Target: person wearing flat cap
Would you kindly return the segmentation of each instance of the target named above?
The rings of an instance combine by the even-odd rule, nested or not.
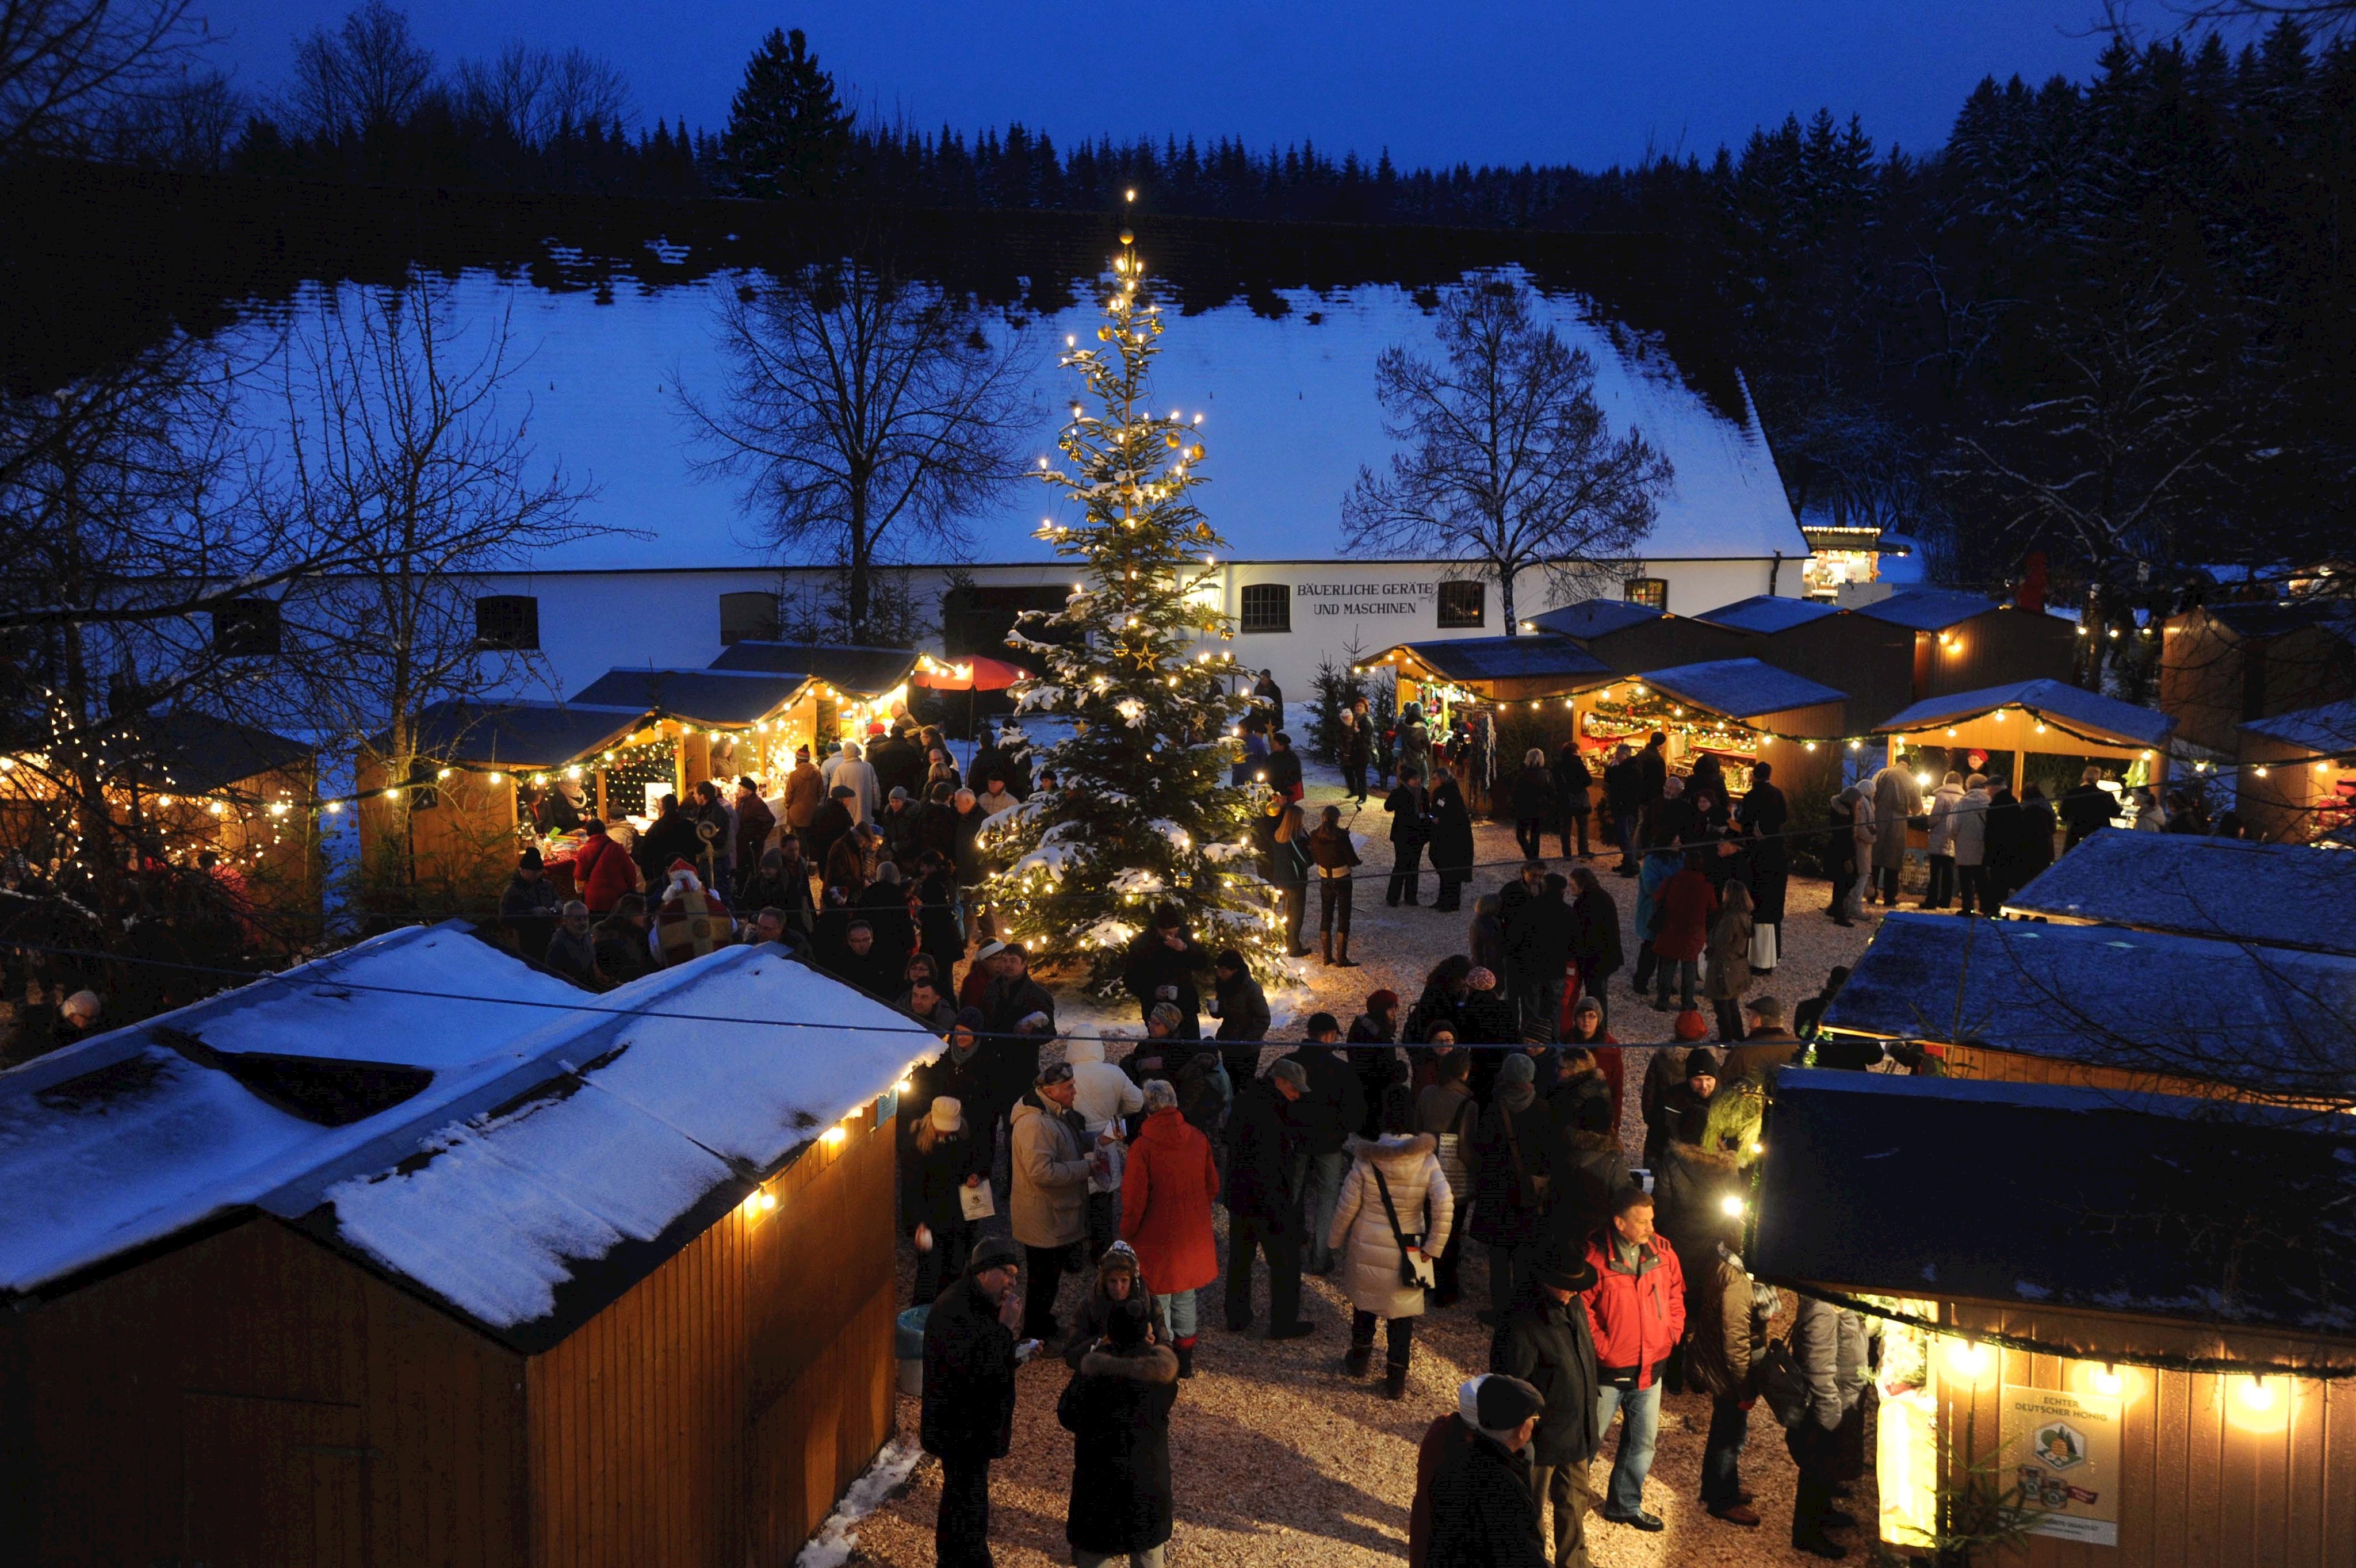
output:
[[[1515,1377],[1491,1373],[1461,1386],[1456,1422],[1462,1430],[1444,1432],[1428,1486],[1419,1489],[1429,1529],[1423,1541],[1422,1568],[1544,1568],[1547,1561],[1532,1501],[1529,1446],[1544,1412],[1545,1399],[1531,1384]]]
[[[1010,1453],[1019,1354],[1014,1332],[1023,1314],[1020,1258],[1013,1242],[993,1236],[977,1244],[967,1270],[933,1304],[925,1326],[920,1434],[923,1448],[941,1460],[943,1474],[936,1531],[936,1562],[942,1568],[986,1568],[993,1562],[989,1548],[991,1462]]]
[[[1549,1244],[1533,1260],[1519,1295],[1493,1337],[1490,1357],[1491,1370],[1522,1380],[1538,1391],[1544,1403],[1529,1453],[1533,1512],[1549,1502],[1553,1509],[1550,1560],[1555,1568],[1585,1568],[1588,1560],[1583,1520],[1592,1503],[1588,1484],[1589,1467],[1599,1446],[1597,1361],[1585,1306],[1580,1298],[1598,1279],[1580,1240],[1566,1239]]]

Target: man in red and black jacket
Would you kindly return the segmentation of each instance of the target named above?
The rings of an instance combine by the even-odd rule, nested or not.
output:
[[[1591,1328],[1600,1383],[1598,1441],[1617,1410],[1624,1415],[1624,1425],[1601,1510],[1603,1519],[1654,1532],[1665,1529],[1664,1521],[1642,1508],[1643,1488],[1655,1453],[1661,1397],[1660,1380],[1667,1358],[1682,1337],[1685,1321],[1683,1273],[1674,1248],[1655,1231],[1653,1197],[1633,1187],[1617,1197],[1610,1222],[1589,1241],[1587,1256],[1598,1277],[1583,1296]]]

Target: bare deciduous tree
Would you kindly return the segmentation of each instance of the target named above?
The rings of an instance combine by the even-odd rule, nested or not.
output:
[[[1398,346],[1385,350],[1376,362],[1376,390],[1387,435],[1409,448],[1392,456],[1387,478],[1365,467],[1343,503],[1344,530],[1351,547],[1479,562],[1499,583],[1505,629],[1516,634],[1515,584],[1519,573],[1537,566],[1576,576],[1633,553],[1653,524],[1656,498],[1673,478],[1672,465],[1634,427],[1615,437],[1593,391],[1593,362],[1537,320],[1532,293],[1518,284],[1493,280],[1452,291],[1442,304],[1439,331],[1447,363],[1436,366]]]
[[[296,42],[293,76],[285,99],[286,120],[296,134],[328,141],[380,134],[408,123],[435,89],[435,67],[432,54],[414,39],[407,15],[379,0],[366,0],[332,30],[322,26]]]
[[[874,572],[916,538],[960,553],[958,522],[1001,495],[1018,475],[1018,447],[1034,420],[1023,375],[1028,352],[1023,335],[939,287],[849,260],[810,267],[769,286],[725,287],[717,301],[719,338],[729,372],[717,398],[681,390],[680,405],[701,446],[700,467],[738,479],[766,542],[781,552],[814,554],[845,572],[843,635],[855,643],[871,631]]]
[[[517,41],[509,43],[489,59],[463,61],[456,72],[456,102],[462,113],[501,131],[520,147],[541,149],[567,131],[577,131],[593,123],[605,126],[626,120],[631,98],[626,79],[613,64],[576,48],[561,51]]]
[[[87,150],[102,120],[127,105],[172,90],[206,38],[202,20],[191,16],[187,0],[0,0],[0,162],[31,154],[74,154]]]

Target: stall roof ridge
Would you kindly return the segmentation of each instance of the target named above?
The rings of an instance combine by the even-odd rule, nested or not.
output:
[[[2147,1316],[2255,1331],[2356,1338],[2356,1142],[2329,1120],[2234,1103],[2043,1085],[2004,1084],[1796,1069],[1779,1074],[1771,1091],[1750,1264],[1761,1276],[1862,1292]],[[1977,1183],[1970,1202],[1923,1207],[1921,1195],[1951,1183],[1955,1149],[1972,1148]],[[2270,1234],[2291,1232],[2290,1244],[2249,1249],[2242,1242],[2263,1215]]]
[[[2001,607],[1994,600],[1969,592],[1930,586],[1902,588],[1885,597],[1856,607],[1855,613],[1921,631],[1938,631]]]
[[[1549,609],[1530,618],[1539,631],[1561,637],[1583,639],[1608,635],[1646,622],[1675,618],[1667,611],[1623,600],[1594,597]]]
[[[1402,643],[1359,661],[1365,666],[1382,660],[1386,653],[1402,650],[1451,680],[1480,680],[1561,677],[1580,681],[1615,679],[1613,670],[1569,639],[1542,634],[1526,633],[1472,639],[1444,639]]]
[[[2048,718],[2091,730],[2102,730],[2125,742],[2148,746],[2164,746],[2175,730],[2175,719],[2164,714],[2051,678],[2037,678],[1926,699],[1900,711],[1876,727],[1876,734],[1894,734],[1954,723],[2003,708],[2019,706]]]
[[[99,728],[102,745],[114,753],[110,767],[131,761],[155,764],[170,770],[164,782],[184,794],[206,794],[260,774],[296,766],[313,759],[316,748],[307,743],[220,715],[195,710],[177,709],[161,713],[136,713],[119,715]],[[131,757],[121,755],[124,746],[134,748]]]
[[[636,705],[642,714],[651,713],[709,723],[741,725],[753,723],[786,705],[812,680],[807,673],[705,668],[623,667],[614,667],[575,694],[578,703]]]
[[[2238,726],[2243,732],[2319,753],[2356,750],[2356,699],[2348,699],[2244,722]]]
[[[1748,656],[1740,658],[1703,661],[1646,672],[1635,678],[1642,682],[1738,720],[1817,704],[1846,702],[1847,693]]]
[[[646,707],[525,698],[504,698],[480,701],[455,699],[429,703],[421,713],[415,746],[423,755],[472,763],[497,763],[511,768],[556,767],[604,747],[633,730],[648,716]],[[380,754],[390,744],[381,735],[375,740]]]
[[[828,645],[746,639],[729,645],[708,666],[715,671],[754,671],[803,675],[860,698],[875,698],[906,682],[920,656],[916,650],[854,645]]]
[[[1752,596],[1700,614],[1694,618],[1732,629],[1763,635],[1771,635],[1847,612],[1821,600],[1763,594]]]
[[[2356,907],[2356,851],[2284,843],[2263,843],[2190,834],[2144,832],[2111,828],[2094,833],[2009,897],[2007,912],[2356,957],[2356,930],[2317,912]]]

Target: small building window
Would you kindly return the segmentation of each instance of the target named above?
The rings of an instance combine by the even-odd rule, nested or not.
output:
[[[1443,581],[1438,585],[1437,602],[1438,627],[1442,629],[1477,628],[1485,626],[1485,584],[1476,581]]]
[[[1290,610],[1291,596],[1289,585],[1280,584],[1253,584],[1241,588],[1240,607],[1240,629],[1244,632],[1284,633],[1290,631]]]
[[[222,656],[274,656],[281,652],[282,618],[279,604],[270,599],[253,598],[223,602],[211,612],[214,651]]]
[[[730,592],[720,596],[720,639],[724,647],[742,640],[772,641],[780,640],[780,619],[777,596],[772,591]]]
[[[1626,602],[1642,605],[1665,612],[1667,607],[1668,586],[1666,580],[1656,576],[1625,579],[1623,597]]]
[[[540,645],[536,596],[504,595],[479,596],[476,601],[477,645],[486,651],[538,651]]]

